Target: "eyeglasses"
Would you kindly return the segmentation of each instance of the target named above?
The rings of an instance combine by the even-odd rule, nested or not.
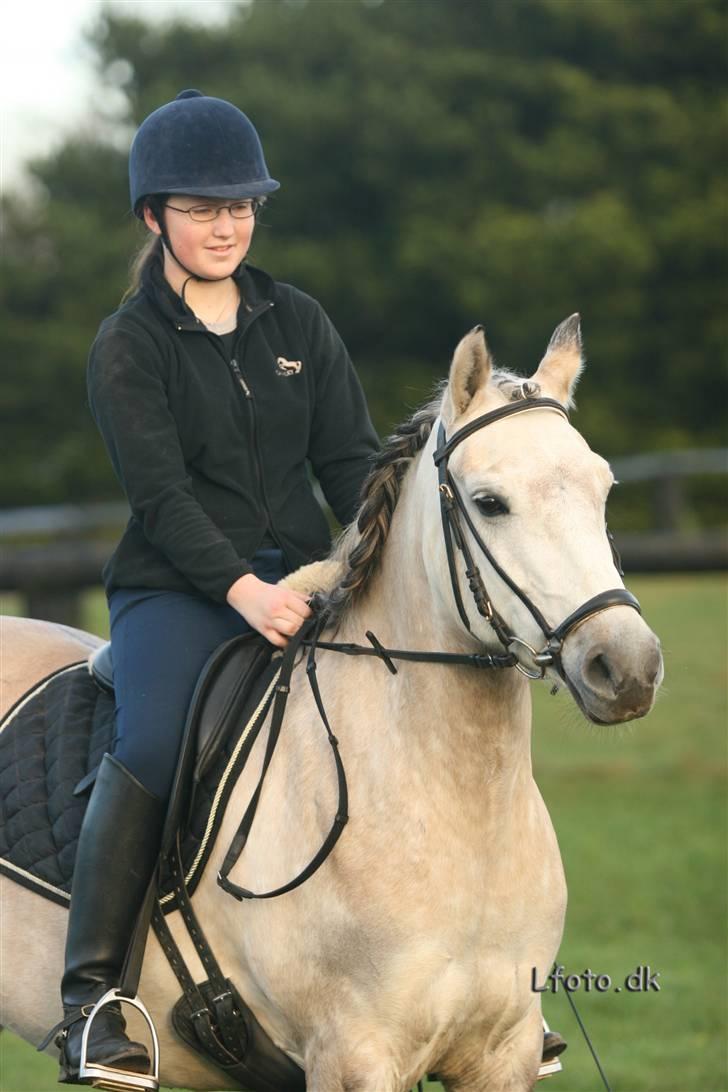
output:
[[[214,221],[222,210],[227,209],[232,217],[238,219],[246,219],[254,216],[263,203],[258,199],[252,198],[224,205],[197,205],[185,210],[167,203],[164,207],[187,214],[194,222],[207,222]]]

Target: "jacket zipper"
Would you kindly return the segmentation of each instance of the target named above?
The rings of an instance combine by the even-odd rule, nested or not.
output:
[[[274,527],[265,485],[259,441],[255,401],[252,391],[245,378],[235,356],[230,359],[229,365],[246,400],[250,404],[253,439],[253,451],[257,477],[264,510],[268,525],[267,530],[280,547]],[[269,300],[266,304],[252,312],[238,339],[233,351],[238,352],[243,345],[248,332],[253,322],[262,314],[271,309],[275,305]]]
[[[272,537],[278,542],[275,532],[269,503],[267,495],[262,467],[262,459],[260,449],[254,396],[244,377],[236,358],[231,358],[230,366],[246,399],[250,403],[253,436],[254,458],[259,486],[264,509],[268,523],[268,530]]]

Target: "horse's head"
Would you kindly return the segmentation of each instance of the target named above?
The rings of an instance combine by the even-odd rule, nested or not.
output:
[[[535,374],[527,382],[494,369],[481,327],[469,332],[456,349],[441,407],[441,430],[434,429],[444,530],[433,519],[423,544],[428,568],[443,573],[437,604],[464,633],[468,629],[488,649],[511,650],[523,668],[566,683],[581,708],[592,721],[611,724],[642,716],[650,710],[663,673],[659,642],[640,616],[637,602],[624,589],[606,531],[604,505],[614,478],[606,461],[592,451],[567,418],[572,392],[583,365],[578,315],[559,325]],[[449,543],[450,561],[442,542]]]

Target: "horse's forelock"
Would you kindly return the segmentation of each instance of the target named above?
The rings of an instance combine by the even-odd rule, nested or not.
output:
[[[343,566],[343,575],[329,592],[320,594],[319,598],[332,623],[338,622],[348,607],[355,602],[378,567],[405,476],[414,458],[423,448],[439,415],[447,384],[446,379],[439,387],[434,398],[420,408],[385,440],[362,487],[362,500],[356,518],[341,535],[329,557]],[[508,401],[523,383],[523,377],[500,369],[492,373],[489,387]]]

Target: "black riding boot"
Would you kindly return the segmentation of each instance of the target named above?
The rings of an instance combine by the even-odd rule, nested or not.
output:
[[[560,1033],[555,1031],[550,1030],[544,1032],[543,1044],[542,1061],[546,1062],[553,1059],[558,1056],[566,1050],[568,1044]]]
[[[123,765],[107,753],[102,760],[80,834],[72,885],[65,968],[61,989],[65,1019],[78,1011],[78,1019],[59,1035],[61,1083],[78,1083],[82,1035],[90,1007],[110,988],[117,987],[138,914],[158,856],[164,816],[164,803],[147,791]],[[150,1059],[145,1045],[128,1040],[120,1004],[105,1006],[91,1024],[86,1061],[140,1073],[150,1073]]]

